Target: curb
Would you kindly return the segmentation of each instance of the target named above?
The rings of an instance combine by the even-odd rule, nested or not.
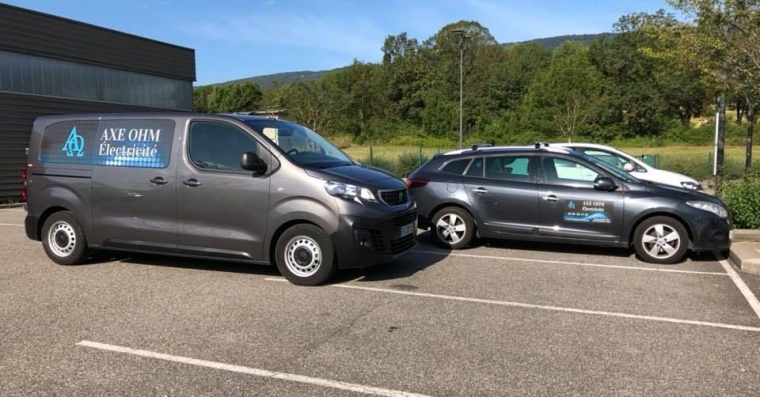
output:
[[[742,271],[760,275],[760,244],[749,242],[739,242],[732,245],[729,254],[729,260]]]
[[[10,204],[0,204],[0,209],[13,208],[23,208],[25,205],[25,203],[12,203]]]

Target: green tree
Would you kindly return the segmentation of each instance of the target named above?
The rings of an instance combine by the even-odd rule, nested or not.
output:
[[[213,91],[213,86],[205,86],[198,87],[193,90],[193,110],[196,112],[205,113],[209,113],[209,99]]]
[[[591,124],[595,119],[602,103],[602,76],[591,64],[588,50],[579,43],[567,42],[555,50],[549,68],[543,73],[537,76],[529,88],[526,102],[527,110],[526,115],[540,128],[550,127],[570,141],[576,134],[586,132]]]
[[[751,168],[753,131],[755,119],[755,111],[758,104],[760,81],[760,2],[756,0],[668,0],[669,5],[682,14],[684,18],[678,19],[661,11],[656,14],[636,14],[631,17],[639,19],[640,30],[654,39],[654,44],[644,50],[648,55],[668,61],[675,67],[686,65],[697,68],[707,77],[707,84],[729,97],[736,95],[742,96],[747,109],[746,116],[748,120],[746,147],[745,170]]]
[[[208,107],[211,112],[218,113],[253,111],[259,108],[263,95],[259,85],[251,82],[238,83],[215,86],[209,98]]]

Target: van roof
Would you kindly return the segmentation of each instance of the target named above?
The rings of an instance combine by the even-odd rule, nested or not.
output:
[[[205,113],[181,111],[146,111],[142,112],[122,112],[100,113],[84,113],[40,116],[37,120],[60,120],[83,119],[102,119],[125,118],[154,117],[180,117],[184,118],[193,117],[208,117],[231,118],[242,121],[255,120],[272,120],[272,118],[265,116],[222,113]]]

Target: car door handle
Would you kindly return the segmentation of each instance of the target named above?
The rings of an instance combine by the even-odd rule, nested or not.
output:
[[[546,201],[554,202],[558,201],[558,198],[554,195],[548,195],[541,198]]]
[[[488,190],[484,188],[481,187],[473,189],[473,192],[479,194],[484,194],[488,193]]]
[[[190,187],[196,187],[201,186],[201,182],[200,182],[195,179],[191,179],[183,181],[183,184]]]
[[[151,178],[150,182],[157,185],[163,185],[168,183],[169,182],[161,177],[156,177],[152,179]]]

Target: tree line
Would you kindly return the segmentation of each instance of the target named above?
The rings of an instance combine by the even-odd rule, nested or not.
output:
[[[263,90],[252,82],[200,87],[194,91],[195,110],[203,112],[226,112],[262,109],[287,109],[289,117],[327,136],[347,136],[352,143],[435,144],[444,145],[458,142],[459,131],[460,55],[463,80],[463,134],[466,142],[493,141],[503,144],[529,144],[536,140],[592,140],[598,142],[626,139],[689,139],[690,131],[700,131],[708,140],[712,127],[696,128],[692,123],[697,116],[713,116],[717,98],[723,98],[736,111],[738,124],[747,121],[747,144],[751,147],[760,75],[760,0],[668,0],[671,7],[686,17],[679,19],[663,11],[625,15],[614,25],[614,35],[605,35],[589,45],[569,41],[550,51],[533,42],[500,46],[487,28],[476,21],[460,21],[445,26],[422,43],[404,33],[387,36],[382,45],[383,59],[377,63],[354,61],[350,67],[328,74],[318,81],[285,84],[275,83]]]

